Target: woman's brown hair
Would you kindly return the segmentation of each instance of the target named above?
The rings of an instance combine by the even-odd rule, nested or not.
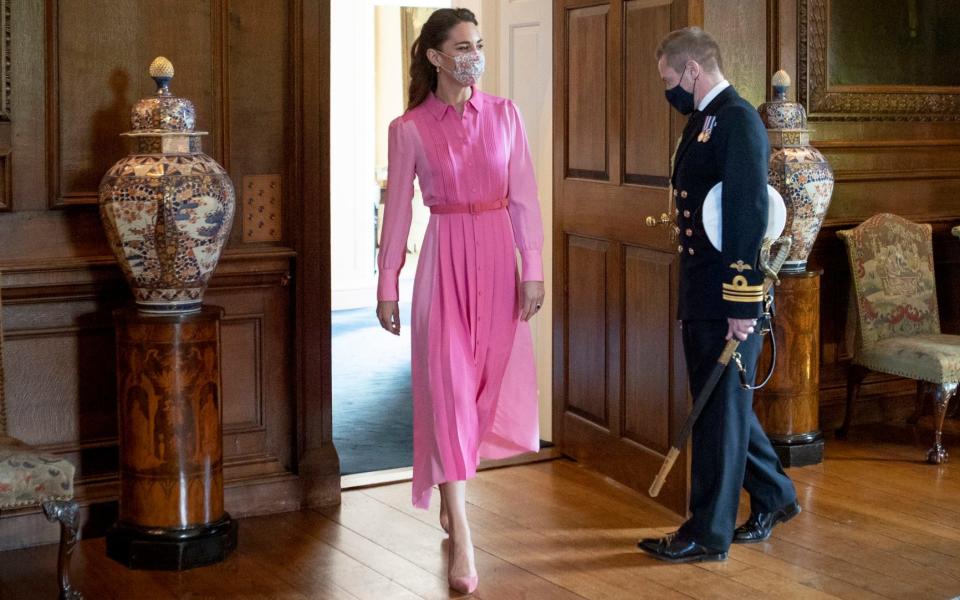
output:
[[[464,8],[445,8],[434,11],[423,26],[419,36],[412,44],[410,68],[411,79],[409,89],[407,110],[411,110],[423,102],[431,92],[436,90],[438,81],[436,67],[427,59],[427,49],[439,50],[440,46],[446,41],[450,30],[461,22],[469,22],[478,26],[478,22],[473,12]]]

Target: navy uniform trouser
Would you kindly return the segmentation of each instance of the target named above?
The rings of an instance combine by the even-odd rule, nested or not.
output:
[[[796,500],[796,492],[752,409],[753,391],[741,389],[737,367],[731,361],[706,404],[692,431],[691,517],[680,529],[680,535],[716,550],[726,550],[731,543],[735,527],[741,486],[749,493],[752,512],[770,512]],[[682,323],[683,344],[692,394],[695,398],[706,382],[724,347],[728,324],[726,320],[689,320]],[[762,341],[761,336],[754,334],[738,346],[750,383],[754,381]]]

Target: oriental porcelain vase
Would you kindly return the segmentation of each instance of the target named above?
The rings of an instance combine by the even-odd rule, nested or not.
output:
[[[793,241],[790,253],[782,268],[783,272],[801,272],[806,270],[807,261],[829,207],[834,185],[834,178],[831,168],[823,154],[809,143],[806,113],[801,103],[787,101],[786,97],[790,84],[790,79],[786,72],[781,70],[773,76],[772,83],[775,94],[774,100],[761,105],[758,110],[767,130],[771,151],[768,167],[769,184],[778,190],[786,203],[787,213],[784,235],[790,235]]]
[[[200,138],[206,132],[194,131],[196,110],[189,100],[172,96],[168,86],[174,72],[172,63],[159,56],[150,66],[150,75],[157,84],[156,94],[138,101],[131,111],[132,130],[122,135],[131,141],[131,153],[114,164],[102,179],[99,190],[101,218],[112,249],[131,288],[139,311],[153,313],[182,313],[200,310],[204,291],[213,273],[230,232],[235,210],[235,192],[227,172],[215,161],[201,151]]]

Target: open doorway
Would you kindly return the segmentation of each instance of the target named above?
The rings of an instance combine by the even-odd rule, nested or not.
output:
[[[454,4],[474,10],[487,43],[487,71],[480,86],[489,93],[511,97],[521,109],[535,158],[547,244],[543,250],[548,300],[532,326],[537,357],[542,439],[551,440],[551,329],[550,294],[552,206],[550,188],[552,174],[551,109],[551,5],[549,0],[527,0],[519,3],[500,0],[445,1],[441,0],[332,0],[330,140],[331,180],[331,265],[333,436],[341,463],[341,472],[352,483],[377,481],[377,477],[354,478],[355,474],[388,471],[390,479],[404,478],[412,462],[412,418],[409,323],[410,301],[421,241],[430,216],[417,189],[413,200],[414,214],[400,286],[401,336],[397,338],[380,329],[375,313],[377,280],[376,259],[387,169],[387,132],[390,121],[402,113],[405,106],[409,49],[431,11]],[[535,7],[535,18],[530,17],[530,7]]]
[[[404,112],[408,66],[408,49],[431,11],[451,4],[440,0],[336,0],[332,2],[331,65],[331,286],[333,433],[343,475],[409,468],[412,464],[412,413],[410,375],[409,307],[420,246],[429,216],[417,189],[405,264],[400,282],[402,335],[397,339],[381,329],[376,317],[376,260],[387,173],[387,132],[390,121]]]

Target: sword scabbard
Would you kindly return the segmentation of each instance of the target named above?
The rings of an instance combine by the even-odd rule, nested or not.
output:
[[[649,488],[650,497],[657,497],[680,453],[680,448],[685,445],[695,423],[714,388],[739,347],[740,342],[735,337],[727,342],[707,382],[696,398],[691,412],[670,448],[656,477]],[[762,288],[765,301],[769,302],[768,297],[771,288],[779,282],[778,274],[789,253],[792,240],[787,235],[776,240],[764,240],[760,254],[760,265],[766,277]],[[775,256],[771,261],[770,252],[775,245],[778,250]]]
[[[680,453],[680,450],[672,446],[668,452],[660,469],[649,489],[649,495],[652,497],[657,497],[664,483]]]

